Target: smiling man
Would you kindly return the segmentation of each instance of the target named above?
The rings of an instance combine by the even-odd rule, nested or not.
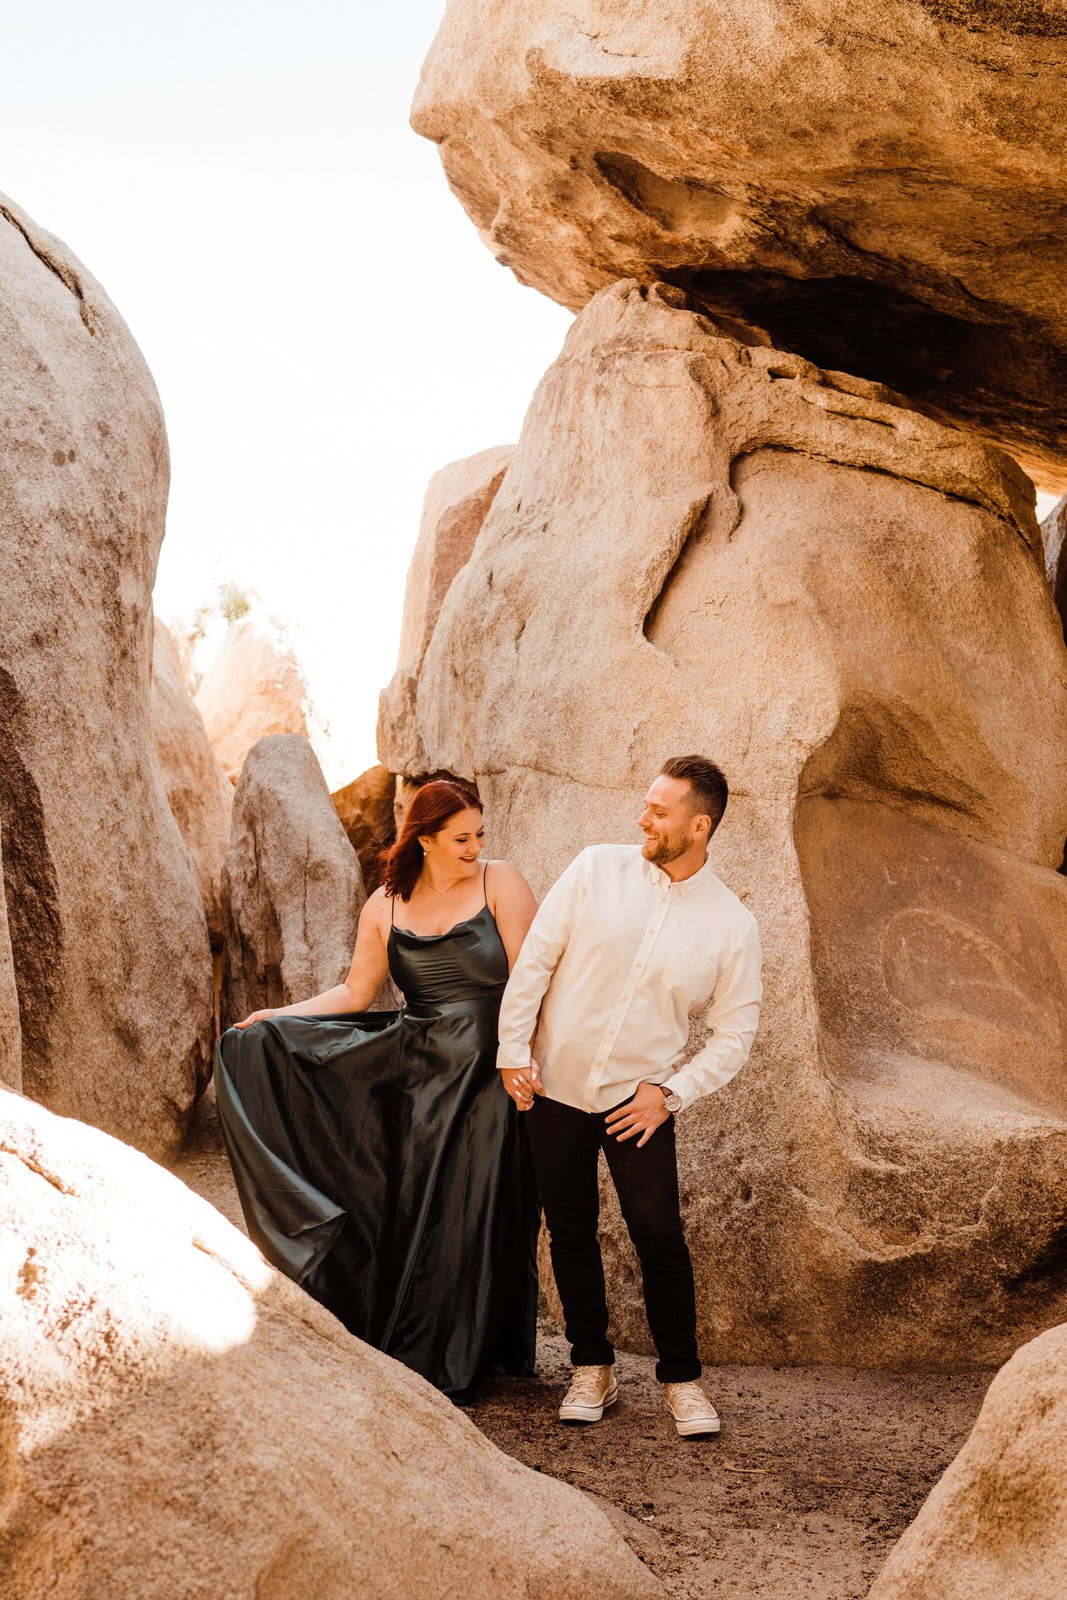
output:
[[[680,1214],[674,1118],[694,1102],[728,1083],[746,1062],[756,1029],[762,993],[760,944],[754,917],[711,871],[707,846],[725,810],[729,787],[719,767],[702,756],[668,760],[649,789],[639,823],[644,845],[595,845],[582,852],[552,888],[536,915],[507,985],[500,1017],[499,1065],[507,1091],[528,1117],[527,1123],[575,1374],[559,1414],[567,1422],[596,1422],[617,1398],[598,1226],[598,1156],[602,1148],[641,1267],[646,1313],[659,1358],[656,1371],[680,1436],[718,1433],[719,1417],[700,1387],[693,1272]],[[692,1013],[702,1013],[712,1037],[690,1060],[683,1061]]]

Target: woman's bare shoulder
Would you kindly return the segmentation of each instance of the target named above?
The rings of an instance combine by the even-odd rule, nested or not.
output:
[[[527,894],[531,893],[527,881],[521,871],[511,862],[504,860],[493,860],[486,863],[487,881],[489,893],[498,896],[502,894],[506,896],[521,892]]]
[[[391,907],[391,899],[384,886],[379,886],[368,898],[361,913],[361,921],[365,919],[372,924],[379,924],[390,919]]]

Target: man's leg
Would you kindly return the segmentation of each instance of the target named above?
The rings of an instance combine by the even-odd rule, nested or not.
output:
[[[566,1335],[571,1343],[571,1359],[575,1366],[613,1365],[615,1352],[607,1337],[608,1318],[603,1267],[598,1237],[599,1195],[597,1170],[602,1124],[600,1117],[539,1096],[525,1116],[536,1176],[549,1234],[553,1270],[564,1311]]]
[[[670,1119],[656,1130],[648,1142],[639,1150],[636,1137],[621,1142],[602,1131],[605,1153],[622,1212],[641,1265],[646,1311],[651,1332],[659,1357],[655,1374],[662,1383],[692,1382],[700,1377],[701,1367],[697,1352],[695,1295],[692,1265],[681,1220],[678,1187],[674,1120]]]

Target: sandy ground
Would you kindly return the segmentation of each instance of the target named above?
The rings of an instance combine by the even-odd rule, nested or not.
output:
[[[899,1537],[972,1427],[993,1372],[906,1375],[843,1368],[731,1367],[708,1370],[705,1383],[724,1420],[717,1439],[681,1441],[666,1410],[650,1358],[619,1356],[620,1402],[599,1425],[562,1426],[555,1414],[569,1374],[566,1341],[546,1323],[539,1340],[537,1378],[489,1384],[466,1413],[497,1446],[536,1471],[546,1472],[592,1495],[675,1600],[862,1600],[895,1538]],[[239,1207],[225,1158],[206,1128],[177,1167],[177,1175],[241,1226]]]
[[[566,1343],[558,1334],[541,1335],[536,1381],[502,1380],[488,1388],[466,1412],[495,1444],[522,1462],[597,1496],[626,1540],[659,1577],[668,1596],[696,1600],[861,1600],[888,1553],[972,1427],[992,1373],[902,1375],[842,1368],[730,1367],[707,1370],[704,1382],[724,1421],[717,1439],[680,1441],[647,1358],[622,1354],[618,1359],[620,1402],[597,1426],[560,1425],[555,1413],[569,1375]]]

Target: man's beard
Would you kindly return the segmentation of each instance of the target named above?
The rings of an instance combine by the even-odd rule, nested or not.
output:
[[[688,848],[689,841],[680,834],[657,836],[653,839],[646,838],[644,851],[645,859],[659,866],[665,866],[682,856]]]

